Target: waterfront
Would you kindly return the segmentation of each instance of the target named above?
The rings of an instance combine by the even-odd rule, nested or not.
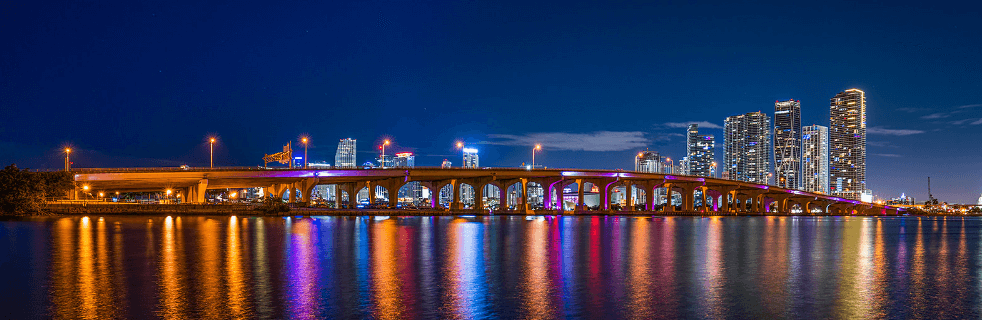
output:
[[[12,318],[145,318],[154,317],[209,318],[244,317],[267,318],[741,318],[760,317],[811,318],[978,318],[982,307],[982,242],[979,217],[628,217],[620,216],[378,217],[65,216],[0,220],[0,264],[6,273],[1,288],[4,310]]]

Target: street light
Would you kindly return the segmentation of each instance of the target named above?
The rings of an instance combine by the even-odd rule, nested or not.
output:
[[[65,172],[70,171],[70,160],[69,156],[71,152],[71,149],[69,148],[65,148],[65,150],[64,150],[66,155],[65,162]]]
[[[210,143],[210,168],[213,168],[213,163],[214,165],[213,158],[213,146],[215,142],[215,138],[211,137],[209,141]]]
[[[536,144],[532,152],[532,167],[530,168],[534,169],[535,167],[535,155],[536,151],[541,150],[541,145],[537,144]]]
[[[711,176],[714,178],[716,178],[717,167],[717,163],[716,162],[712,162],[711,166],[712,168]]]
[[[666,160],[670,166],[668,174],[674,174],[674,164],[671,160],[671,159],[667,157]]]
[[[308,161],[307,157],[308,143],[308,139],[307,137],[303,137],[301,140],[304,145],[304,150],[305,148],[304,155],[304,169],[307,169],[308,164],[307,166]]]
[[[463,146],[464,146],[463,142],[459,142],[459,140],[456,144],[456,147],[461,150],[462,154],[462,159],[461,166],[462,168],[466,166],[464,162],[465,161],[465,157],[463,151]]]
[[[385,166],[385,146],[390,144],[390,141],[385,139],[381,147],[381,156],[380,158],[381,162],[381,166],[384,170]]]

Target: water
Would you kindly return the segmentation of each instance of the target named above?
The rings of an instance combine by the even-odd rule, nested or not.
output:
[[[654,318],[979,318],[982,305],[980,218],[842,217],[557,217],[317,217],[311,218],[91,216],[0,220],[0,303],[7,318],[242,318]]]

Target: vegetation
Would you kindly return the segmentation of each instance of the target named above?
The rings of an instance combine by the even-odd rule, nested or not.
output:
[[[73,187],[72,176],[66,172],[33,172],[19,169],[16,165],[12,164],[0,171],[0,215],[27,215],[43,213],[47,197],[57,197],[66,195]]]
[[[290,206],[284,203],[282,197],[268,196],[263,198],[262,203],[255,210],[261,211],[265,214],[269,215],[273,215],[285,213],[290,211]]]

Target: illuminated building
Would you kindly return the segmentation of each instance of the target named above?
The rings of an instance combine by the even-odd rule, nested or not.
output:
[[[652,173],[658,173],[662,172],[663,168],[662,159],[658,152],[645,150],[640,152],[635,158],[635,171],[641,172]]]
[[[980,196],[977,203],[980,206],[982,206],[982,195],[980,195]]]
[[[450,168],[452,166],[452,162],[447,159],[444,159],[441,165],[441,168]]]
[[[392,167],[403,167],[410,168],[414,167],[414,154],[411,152],[403,152],[401,153],[396,153],[394,158],[392,159],[391,164]]]
[[[352,168],[356,167],[356,139],[347,138],[345,139],[341,139],[338,145],[335,161],[336,168]]]
[[[801,189],[801,167],[802,139],[800,107],[800,100],[775,101],[774,130],[774,164],[776,168],[775,181],[777,185],[783,188],[796,189]]]
[[[829,136],[830,156],[829,163],[830,191],[832,195],[859,201],[866,188],[866,101],[864,92],[857,89],[848,89],[831,98],[830,109],[830,121]]]
[[[723,165],[724,175],[730,179],[765,184],[769,182],[768,173],[772,171],[770,158],[771,154],[770,119],[766,114],[759,112],[752,112],[745,114],[727,117],[724,124],[724,154]]]
[[[423,189],[421,183],[417,181],[408,182],[405,186],[398,190],[397,195],[400,201],[409,202],[416,204],[423,198]],[[415,166],[414,155],[412,152],[403,152],[401,153],[396,153],[391,162],[392,167],[405,168],[412,168]]]
[[[802,186],[802,190],[813,192],[829,194],[829,132],[828,127],[816,125],[802,127],[802,155],[801,159],[802,171],[801,178]]]
[[[712,176],[712,166],[715,159],[715,155],[714,151],[715,145],[714,137],[711,135],[699,135],[698,124],[690,124],[688,128],[687,135],[686,155],[683,159],[683,174],[709,177]]]
[[[474,148],[463,148],[463,168],[479,168],[478,150]]]

